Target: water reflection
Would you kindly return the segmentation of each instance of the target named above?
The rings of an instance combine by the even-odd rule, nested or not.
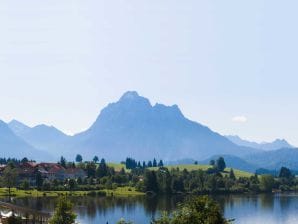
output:
[[[162,211],[166,211],[170,212],[177,208],[177,204],[185,200],[183,196],[161,197],[130,197],[126,198],[102,197],[91,197],[88,196],[84,197],[70,198],[75,205],[75,210],[78,215],[78,222],[85,224],[96,224],[109,222],[109,224],[116,223],[119,219],[123,217],[127,220],[132,220],[135,224],[149,223],[152,218],[159,216]],[[268,194],[262,195],[238,195],[216,196],[213,198],[218,201],[223,210],[226,217],[236,219],[236,224],[259,224],[277,224],[281,223],[286,224],[291,224],[298,223],[298,194],[278,194],[274,195]],[[24,198],[20,199],[15,199],[14,202],[19,205],[49,212],[52,212],[57,201],[55,198]]]

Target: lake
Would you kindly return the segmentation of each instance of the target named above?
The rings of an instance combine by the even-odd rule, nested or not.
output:
[[[151,219],[159,216],[161,211],[173,211],[179,203],[186,199],[181,196],[161,197],[141,197],[121,198],[87,197],[70,198],[75,205],[75,210],[78,216],[77,220],[83,224],[110,224],[114,224],[122,217],[128,220],[134,221],[135,224],[149,224]],[[214,199],[218,201],[222,208],[226,218],[232,219],[236,219],[235,224],[291,224],[298,223],[298,194],[292,193],[284,194],[241,195],[214,196]],[[14,202],[19,205],[26,206],[40,210],[52,212],[56,201],[54,198],[24,198],[22,199],[15,199]]]

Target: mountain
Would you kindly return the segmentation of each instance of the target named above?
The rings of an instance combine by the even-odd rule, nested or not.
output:
[[[272,151],[266,151],[252,154],[244,156],[243,159],[249,163],[251,163],[255,165],[259,168],[264,168],[270,170],[278,170],[283,166],[287,167],[293,170],[298,170],[298,149],[296,148],[282,148],[284,149],[280,149]]]
[[[187,119],[184,116],[177,105],[169,106],[158,104],[152,106],[148,99],[138,95],[137,92],[131,91],[124,94],[118,102],[109,104],[106,108],[104,108],[92,126],[86,131],[78,134],[73,137],[72,144],[70,148],[70,152],[78,152],[91,158],[95,155],[105,158],[109,160],[119,161],[124,159],[128,156],[142,160],[147,160],[154,157],[166,160],[176,160],[180,158],[189,158],[190,154],[193,159],[205,159],[215,154],[223,154],[244,155],[258,151],[258,150],[242,146],[238,146],[219,134],[200,124]]]
[[[214,160],[216,161],[220,156],[224,158],[225,162],[227,167],[231,167],[232,168],[241,170],[249,172],[254,173],[259,167],[254,164],[255,163],[250,163],[243,159],[236,156],[230,155],[215,155],[206,160],[199,162],[199,164],[209,164],[210,160]]]
[[[68,136],[54,127],[45,125],[38,125],[32,128],[18,121],[14,120],[7,124],[0,122],[0,148],[3,156],[21,158],[25,156],[36,160],[50,160],[59,158],[61,155],[66,156],[68,160],[73,160],[77,153],[83,155],[84,159],[91,159],[96,155],[111,161],[120,161],[128,157],[132,157],[138,160],[161,159],[165,161],[174,161],[192,163],[196,160],[207,163],[217,155],[224,155],[228,166],[252,172],[257,168],[278,169],[282,166],[287,166],[294,170],[298,170],[296,163],[298,159],[298,150],[294,148],[284,140],[277,140],[271,143],[256,143],[243,140],[236,136],[225,137],[196,122],[187,119],[182,113],[177,105],[167,106],[160,104],[151,105],[149,100],[141,96],[137,92],[131,91],[124,94],[117,102],[107,105],[100,113],[96,120],[90,128],[74,136]]]
[[[46,151],[55,155],[55,154],[63,152],[63,151],[67,146],[68,141],[70,140],[70,136],[67,135],[62,132],[56,128],[52,126],[43,125],[38,125],[32,128],[16,120],[12,120],[12,121],[8,123],[9,128],[19,137],[31,145],[41,150]]]
[[[289,144],[286,140],[282,139],[276,139],[275,141],[268,143],[264,142],[262,143],[258,143],[250,141],[245,140],[240,138],[239,136],[234,136],[230,135],[228,136],[224,136],[226,137],[232,142],[240,146],[244,146],[254,148],[268,151],[271,150],[275,150],[283,148],[294,148],[293,146]]]
[[[46,159],[48,160],[52,158],[49,154],[38,150],[16,135],[13,132],[8,126],[6,123],[0,120],[0,145],[1,153],[0,157],[7,157],[5,158],[11,157],[21,159],[25,157],[32,159],[40,160],[44,160]]]

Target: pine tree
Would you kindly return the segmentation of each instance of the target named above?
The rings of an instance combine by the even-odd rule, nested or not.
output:
[[[77,214],[73,213],[73,205],[65,196],[60,198],[59,199],[58,204],[55,210],[55,212],[49,223],[50,224],[71,224],[75,223],[76,215]]]
[[[216,168],[219,169],[217,170],[221,172],[224,171],[225,167],[226,169],[226,165],[223,157],[219,157],[219,158],[216,162]]]
[[[229,178],[233,180],[237,180],[236,179],[233,169],[231,169],[229,174]]]
[[[98,156],[94,156],[93,161],[95,162],[93,163],[98,163],[99,159]]]
[[[79,154],[77,154],[76,157],[76,162],[81,163],[83,160],[82,156]]]
[[[155,158],[154,157],[153,163],[153,167],[157,167],[157,162]]]
[[[158,167],[163,167],[164,165],[162,160],[160,160],[158,164]]]
[[[108,168],[106,164],[104,159],[101,159],[101,161],[96,171],[97,178],[98,177],[100,178],[106,176],[108,173]]]
[[[60,161],[60,165],[64,167],[65,169],[66,167],[66,159],[62,156],[61,155]]]

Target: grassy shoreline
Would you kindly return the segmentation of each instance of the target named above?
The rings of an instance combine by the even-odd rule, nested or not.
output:
[[[103,189],[105,190],[79,191],[40,191],[33,189],[35,190],[21,190],[14,188],[11,189],[11,196],[14,197],[57,197],[62,195],[77,196],[99,195],[107,196],[124,197],[129,197],[145,195],[145,193],[136,191],[135,188],[131,187],[118,187],[117,189],[113,190]],[[8,189],[6,188],[0,188],[0,197],[7,197],[8,195]]]

